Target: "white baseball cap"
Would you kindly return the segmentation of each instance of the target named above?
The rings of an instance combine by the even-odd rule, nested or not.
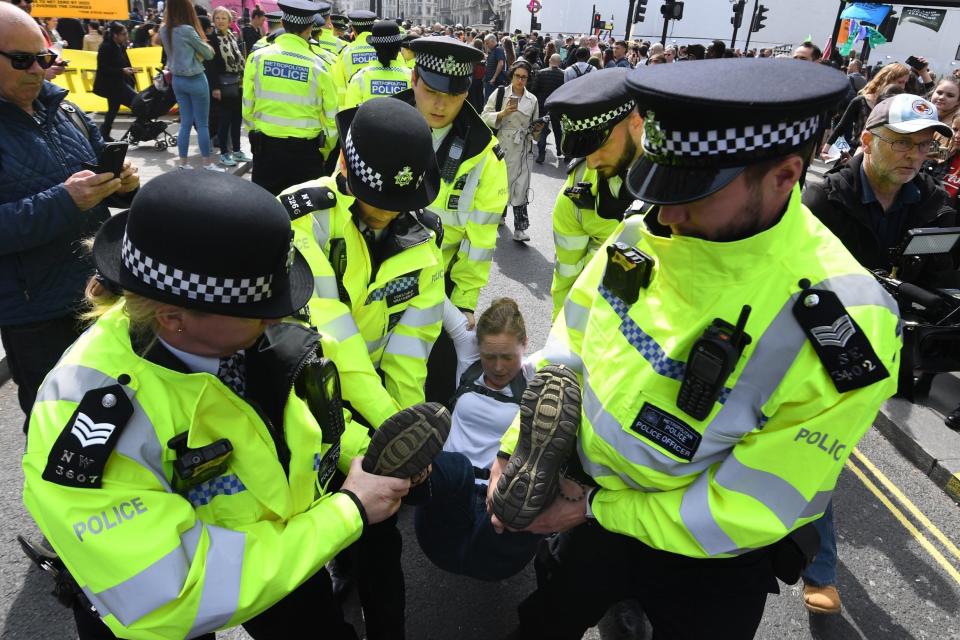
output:
[[[882,101],[873,108],[865,124],[865,129],[870,130],[876,127],[884,126],[897,133],[910,134],[933,128],[937,132],[947,137],[952,137],[953,132],[951,127],[939,121],[939,115],[936,106],[920,96],[902,93]]]

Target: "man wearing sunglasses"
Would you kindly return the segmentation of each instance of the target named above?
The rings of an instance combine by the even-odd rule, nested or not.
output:
[[[83,288],[93,270],[79,241],[92,235],[109,216],[107,205],[124,206],[140,184],[136,169],[126,162],[119,176],[85,170],[83,164],[97,165],[104,143],[94,123],[72,105],[62,105],[68,91],[45,81],[45,70],[52,66],[57,55],[47,51],[41,30],[28,14],[7,3],[0,3],[0,141],[0,271],[0,334],[23,411],[28,415],[42,379],[80,332],[75,316],[83,296]]]

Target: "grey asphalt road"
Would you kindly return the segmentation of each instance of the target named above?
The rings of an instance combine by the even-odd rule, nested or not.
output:
[[[835,501],[840,560],[839,583],[845,606],[842,616],[822,617],[809,615],[802,606],[799,587],[782,585],[782,595],[770,597],[757,638],[773,640],[886,640],[960,638],[960,510],[929,479],[904,460],[882,436],[872,430],[859,445],[860,456],[852,460],[865,480],[849,469],[841,475]],[[16,533],[39,534],[20,503],[22,480],[18,456],[24,445],[14,385],[8,383],[0,387],[0,451],[7,452],[0,477],[0,640],[75,638],[69,614],[49,594],[51,584],[47,577],[27,564],[15,542]],[[408,637],[412,640],[451,638],[467,640],[504,637],[516,622],[515,605],[535,586],[532,569],[501,583],[484,583],[440,572],[423,557],[412,534],[410,513],[402,512],[401,525],[405,540],[403,562],[407,579]],[[549,328],[549,291],[553,254],[549,214],[564,175],[549,151],[547,165],[534,165],[531,242],[522,246],[509,239],[508,228],[502,228],[489,284],[481,299],[481,310],[495,297],[507,295],[516,299],[525,313],[531,350],[542,346]],[[218,637],[239,640],[249,637],[241,630],[231,630]],[[348,615],[360,625],[355,599],[346,604]],[[921,516],[911,513],[896,494],[909,501]],[[870,466],[874,467],[895,489],[888,488]],[[600,636],[592,629],[585,637],[593,640]],[[291,638],[303,635],[291,629]]]

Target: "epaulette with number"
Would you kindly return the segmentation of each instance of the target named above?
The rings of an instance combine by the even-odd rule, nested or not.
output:
[[[634,200],[624,214],[624,219],[626,219],[638,215],[645,216],[650,213],[655,209],[656,205],[647,203],[641,200]]]
[[[287,211],[292,221],[314,211],[332,208],[336,205],[336,195],[334,191],[326,187],[307,187],[294,192],[280,195],[279,199]]]
[[[502,148],[500,144],[495,144],[493,147],[493,151],[496,156],[499,160],[503,160],[505,157],[505,153]]]
[[[42,475],[44,480],[65,486],[79,488],[100,488],[102,481],[103,469],[125,426],[133,415],[134,407],[120,383],[88,391],[83,397],[50,450],[46,467]]]
[[[802,290],[793,306],[793,314],[831,378],[836,389],[841,393],[865,387],[889,377],[889,373],[875,352],[867,337],[849,314],[837,294],[827,289],[812,288],[809,280],[803,279],[799,284]]]

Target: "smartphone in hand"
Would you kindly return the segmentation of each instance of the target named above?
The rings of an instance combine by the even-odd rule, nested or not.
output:
[[[98,174],[105,173],[112,173],[115,178],[120,177],[128,148],[128,144],[124,142],[110,142],[104,144],[104,149],[96,166],[89,163],[84,163],[82,167]]]
[[[916,56],[911,55],[906,59],[906,63],[915,70],[920,71],[924,68],[925,64],[919,60]]]

